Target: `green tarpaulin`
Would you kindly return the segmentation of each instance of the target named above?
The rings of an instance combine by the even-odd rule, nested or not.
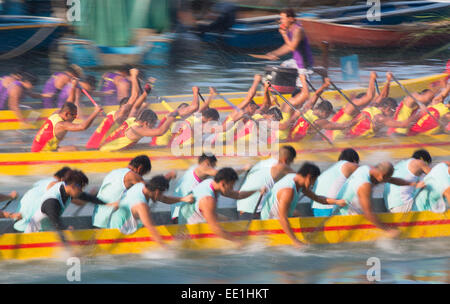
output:
[[[150,28],[160,32],[168,30],[170,26],[169,11],[169,0],[81,0],[80,22],[73,22],[80,38],[92,40],[100,45],[111,46],[128,46],[133,37],[133,29],[140,28]]]

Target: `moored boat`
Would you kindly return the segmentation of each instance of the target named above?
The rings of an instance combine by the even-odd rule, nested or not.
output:
[[[290,224],[298,239],[309,244],[331,244],[349,242],[367,242],[374,241],[383,237],[383,232],[365,219],[362,215],[345,216],[289,218]],[[93,229],[66,231],[66,236],[73,247],[83,255],[144,254],[158,248],[157,244],[152,240],[146,228],[142,228],[130,235],[123,235],[116,229]],[[26,234],[7,233],[0,236],[0,260],[48,259],[61,257],[64,249],[55,232],[39,232]],[[428,211],[390,214],[378,214],[379,219],[392,227],[398,228],[401,232],[399,239],[414,239],[444,237],[450,236],[450,211],[441,214]],[[206,223],[189,225],[162,225],[156,227],[166,242],[179,250],[221,250],[230,248],[230,242],[220,238],[214,234]],[[277,220],[253,220],[247,229],[248,221],[228,222],[222,222],[223,228],[237,236],[242,236],[248,245],[256,243],[266,247],[290,245],[290,241]]]
[[[7,60],[24,54],[32,50],[40,50],[49,48],[52,43],[61,36],[68,25],[63,19],[48,17],[28,16],[0,15],[0,60]]]

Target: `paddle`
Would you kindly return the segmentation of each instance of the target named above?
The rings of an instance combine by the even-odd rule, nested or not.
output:
[[[315,125],[307,119],[305,117],[301,112],[301,111],[295,108],[283,95],[274,88],[273,87],[269,81],[269,85],[276,94],[280,97],[281,97],[284,102],[293,110],[299,113],[302,118],[311,126],[315,129],[316,132],[332,146],[333,146],[333,144],[330,139],[321,132]]]
[[[16,200],[16,198],[14,198],[10,200],[0,209],[2,211],[6,209],[12,202]]]
[[[380,95],[380,91],[379,87],[378,82],[375,78],[375,84],[376,90],[378,95]]]
[[[361,113],[361,111],[358,106],[356,106],[346,94],[344,94],[330,79],[330,83],[335,90],[339,92],[339,94],[345,98],[349,103],[353,105],[358,112],[359,113]],[[319,75],[323,78],[324,78],[328,77],[328,73],[325,69],[321,67],[316,67],[318,68],[313,68],[313,71]]]
[[[306,78],[306,81],[307,83],[314,92],[316,91],[316,90],[310,81]],[[321,95],[323,94],[320,94],[319,97],[323,102],[324,100]]]
[[[224,100],[227,104],[235,110],[238,111],[240,111],[240,109],[225,97],[223,96],[216,90],[217,96]]]
[[[434,115],[433,116],[426,106],[421,103],[410,93],[408,89],[401,84],[393,74],[392,77],[392,78],[408,96],[412,98],[419,108],[424,109],[430,117],[438,123],[444,131],[446,129],[446,125],[445,127]]]
[[[249,232],[248,231],[248,229],[252,221],[255,217],[257,213],[258,208],[260,205],[264,196],[265,195],[261,193],[258,199],[257,203],[255,207],[251,218],[248,222],[246,226],[245,231]]]

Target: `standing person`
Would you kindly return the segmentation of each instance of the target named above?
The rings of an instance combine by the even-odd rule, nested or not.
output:
[[[303,246],[303,244],[295,235],[290,225],[288,218],[292,216],[300,198],[299,196],[301,192],[305,195],[313,200],[326,204],[336,204],[340,206],[346,205],[344,200],[339,200],[316,195],[310,190],[313,186],[317,178],[320,174],[320,169],[312,163],[306,162],[301,167],[297,173],[292,173],[286,175],[276,183],[268,193],[265,199],[261,213],[261,220],[272,219],[278,219],[283,230],[291,240],[294,246],[298,248]]]
[[[190,167],[177,182],[174,192],[175,196],[183,197],[190,194],[195,187],[208,177],[215,176],[217,172],[215,168],[217,163],[217,158],[212,154],[207,154],[203,153],[198,159],[198,164]],[[171,216],[173,224],[177,224],[179,211],[183,203],[181,202],[177,204],[171,205]]]
[[[401,178],[412,183],[418,183],[422,174],[428,174],[431,170],[430,165],[432,162],[432,158],[428,151],[422,149],[414,152],[411,158],[402,161],[395,165],[393,177]],[[393,213],[401,212],[402,213],[411,211],[413,206],[414,200],[415,186],[399,186],[388,183],[384,185],[384,201],[388,210]]]
[[[137,183],[129,189],[119,203],[119,209],[112,214],[108,228],[116,228],[125,234],[130,234],[134,232],[143,225],[149,232],[152,237],[159,245],[164,246],[165,245],[161,236],[155,227],[151,216],[151,212],[149,204],[150,200],[154,202],[161,201],[167,204],[173,204],[182,201],[189,203],[193,202],[193,198],[192,195],[185,197],[165,197],[163,193],[169,189],[169,180],[161,175],[153,177],[148,183]]]
[[[332,198],[336,198],[339,192],[346,181],[358,167],[360,159],[358,153],[353,149],[349,148],[343,150],[338,158],[338,162],[320,174],[320,175],[314,185],[313,192],[317,194]],[[313,213],[315,217],[330,216],[332,215],[334,209],[334,205],[322,204],[316,201],[311,201]]]
[[[55,73],[49,78],[45,84],[41,95],[43,103],[43,108],[55,108],[57,99],[60,92],[64,87],[67,84],[74,78],[80,79],[79,78],[83,77],[83,70],[79,66],[72,64],[63,72],[59,72]]]
[[[233,190],[234,185],[238,179],[238,175],[234,169],[230,168],[222,168],[217,173],[214,178],[206,179],[193,189],[193,194],[196,201],[192,204],[183,204],[179,213],[179,224],[194,224],[207,222],[212,232],[221,238],[234,242],[240,245],[241,241],[237,238],[222,228],[219,223],[217,211],[217,204],[219,195],[235,199],[242,199],[247,197],[259,190],[247,191],[237,191]]]
[[[102,77],[103,83],[101,88],[101,92],[105,94],[101,99],[102,105],[117,105],[122,99],[130,96],[131,81],[130,78],[130,70],[133,68],[129,65],[124,65],[120,67],[120,68],[113,72],[109,72],[105,73]]]
[[[448,208],[447,206],[450,202],[450,161],[446,161],[440,163],[433,167],[431,171],[426,175],[423,181],[425,184],[425,188],[421,192],[417,194],[412,211],[432,211],[441,213],[446,211]]]
[[[0,78],[0,110],[4,110],[8,109],[13,111],[19,121],[26,127],[31,127],[27,121],[24,117],[20,109],[20,104],[27,93],[30,92],[33,87],[37,82],[37,78],[33,75],[29,73],[25,72],[18,72],[18,73],[7,76]]]
[[[60,147],[59,145],[68,132],[80,132],[88,129],[97,116],[103,109],[97,106],[92,114],[85,120],[80,123],[75,123],[73,122],[77,116],[78,112],[76,105],[67,101],[62,107],[60,111],[50,116],[37,133],[32,144],[31,152],[58,151],[75,151],[78,149],[73,146]]]
[[[257,188],[260,188],[264,186],[268,189],[271,189],[276,182],[277,182],[287,174],[295,172],[291,167],[291,165],[295,159],[296,155],[295,149],[291,146],[281,146],[277,160],[273,158],[267,160],[263,160],[257,163],[249,172],[244,181],[240,190],[244,191]],[[259,199],[259,193],[256,193],[244,199],[237,200],[237,210],[239,214],[239,218],[243,220],[248,220],[253,218],[255,209]],[[262,204],[260,204],[257,213],[261,212]]]
[[[286,8],[280,14],[280,26],[279,31],[282,36],[284,43],[281,47],[264,55],[254,55],[254,57],[272,60],[279,60],[280,57],[287,54],[292,53],[293,58],[282,63],[281,66],[298,69],[299,74],[304,74],[314,65],[314,61],[310,45],[308,39],[300,21],[296,19],[296,15],[294,10],[290,8]]]
[[[20,215],[21,219],[14,224],[14,229],[20,232],[24,232],[28,223],[27,222],[30,217],[34,215],[37,210],[40,206],[40,199],[45,193],[49,189],[55,184],[64,180],[68,173],[71,169],[68,167],[63,167],[55,173],[53,177],[47,178],[39,181],[33,184],[32,188],[25,193],[19,203],[17,211]]]

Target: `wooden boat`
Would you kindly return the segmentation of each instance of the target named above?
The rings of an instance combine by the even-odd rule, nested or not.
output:
[[[290,218],[290,224],[299,240],[311,244],[331,244],[349,242],[371,242],[383,237],[383,232],[370,223],[361,215],[346,216]],[[149,235],[145,228],[141,228],[132,235],[123,235],[116,229],[82,230],[66,231],[66,236],[75,250],[86,256],[114,255],[119,254],[144,254],[159,248]],[[0,235],[0,260],[15,260],[60,258],[64,256],[62,246],[55,232],[39,232],[27,234],[15,234],[11,233]],[[450,237],[450,210],[442,214],[426,211],[422,212],[410,212],[403,214],[378,214],[381,221],[397,228],[401,231],[400,239],[413,239],[443,237]],[[230,242],[216,236],[206,223],[189,225],[167,225],[157,226],[158,231],[166,242],[178,250],[223,250],[229,249],[233,246]],[[222,227],[236,236],[241,236],[249,244],[257,244],[268,247],[277,246],[285,246],[291,243],[277,220],[253,220],[247,230],[247,221],[229,222],[223,222]]]
[[[126,166],[131,159],[138,155],[145,154],[152,158],[152,171],[185,170],[196,163],[198,156],[202,153],[201,149],[190,149],[186,151],[175,151],[170,148],[160,148],[150,147],[145,144],[141,144],[138,149],[115,152],[85,151],[68,152],[12,153],[0,153],[0,175],[22,176],[27,175],[51,175],[63,166],[68,166],[82,170],[86,173],[106,173],[114,169]],[[315,161],[326,161],[335,162],[343,148],[352,147],[358,151],[362,159],[367,159],[374,153],[386,153],[386,157],[397,159],[409,158],[414,149],[423,148],[427,149],[433,157],[448,156],[450,149],[450,134],[429,136],[415,136],[392,138],[380,138],[343,140],[334,142],[333,146],[322,140],[305,140],[298,142],[286,142],[295,148],[298,154],[296,161],[301,162],[306,160]],[[245,156],[241,156],[234,147],[224,146],[213,151],[219,159],[218,167],[224,166],[241,167],[249,163],[255,163],[262,158],[268,157],[271,153],[278,150],[277,145],[263,149],[257,147],[252,150],[247,145]]]
[[[427,88],[440,86],[440,81],[448,74],[437,74],[418,78],[400,81],[410,92],[417,92]],[[21,130],[26,128],[18,120],[13,111],[4,110],[0,112],[0,131],[5,130]],[[23,111],[24,116],[35,122],[34,125],[36,129],[41,126],[48,116],[59,109],[28,109]],[[345,102],[344,98],[336,91],[326,91],[322,96],[331,102],[337,107],[343,106]],[[166,98],[172,108],[176,108],[176,106],[182,102],[188,102],[192,99],[191,95],[166,96]],[[220,99],[215,99],[210,105],[221,112],[228,112],[233,109],[227,103]],[[154,110],[160,117],[167,114],[168,110],[156,99],[151,101],[150,108]],[[234,104],[239,104],[247,93],[241,92],[235,93],[222,93]],[[402,89],[396,84],[392,82],[390,90],[390,96],[394,98],[400,98],[404,96]],[[364,88],[356,88],[354,89],[342,90],[349,98],[367,90]],[[108,112],[118,108],[114,106],[107,106],[104,110]],[[83,112],[87,114],[92,112],[93,108],[84,108]],[[256,102],[262,102],[262,97],[258,95],[255,99]]]
[[[24,54],[32,50],[40,50],[48,48],[57,38],[59,38],[67,26],[67,24],[63,19],[47,17],[25,16],[0,15],[0,41],[2,42],[0,45],[0,59],[3,60],[10,59]]]
[[[375,35],[380,39],[382,38],[376,35],[390,35],[392,42],[398,36],[404,37],[416,33],[414,29],[407,29],[416,27],[418,22],[434,22],[448,15],[450,11],[450,3],[431,1],[401,1],[388,3],[382,2],[380,6],[380,16],[379,20],[368,20],[367,15],[370,8],[367,4],[348,6],[337,8],[337,7],[301,12],[296,15],[302,21],[306,18],[304,22],[309,22],[310,19],[341,26],[348,25],[360,26],[360,30],[365,30],[365,34],[370,34]],[[223,33],[207,32],[201,37],[205,42],[217,44],[232,48],[243,49],[274,48],[281,45],[284,42],[278,32],[278,25],[279,15],[270,15],[268,16],[237,19],[235,24],[228,30]],[[401,24],[409,24],[409,27],[392,27],[390,31],[386,30],[377,32],[368,31],[373,27],[399,25]],[[307,36],[316,40],[315,34],[319,32],[326,34],[325,30],[321,31],[310,31],[305,27]],[[416,46],[427,46],[430,39],[417,42]],[[358,47],[361,45],[348,43],[345,45]],[[380,40],[378,47],[384,47]],[[369,44],[368,47],[376,47]],[[430,33],[429,37],[434,37]],[[447,40],[441,36],[441,39]],[[350,32],[349,37],[352,37]]]
[[[448,34],[442,29],[448,29],[450,25],[450,21],[444,21],[432,23],[415,23],[387,26],[366,26],[351,24],[343,24],[330,21],[315,19],[301,18],[302,25],[306,32],[311,44],[319,47],[323,41],[327,41],[331,46],[356,47],[360,48],[403,47],[432,47],[446,44],[448,41]]]

